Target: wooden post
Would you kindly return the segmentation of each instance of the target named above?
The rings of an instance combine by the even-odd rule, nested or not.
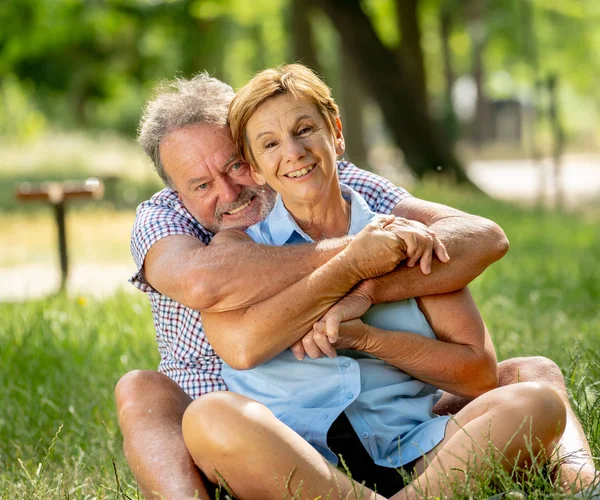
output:
[[[16,197],[21,201],[44,201],[50,204],[53,208],[57,228],[59,261],[61,273],[60,291],[65,290],[68,277],[69,265],[66,229],[66,201],[72,199],[98,199],[102,197],[104,189],[103,184],[97,179],[91,178],[81,182],[68,181],[62,182],[44,182],[39,185],[33,185],[29,183],[23,183],[17,188]]]

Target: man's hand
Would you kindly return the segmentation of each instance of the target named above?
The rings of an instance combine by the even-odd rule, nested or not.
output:
[[[352,240],[348,246],[340,255],[346,258],[358,281],[382,275],[394,269],[405,257],[406,244],[402,238],[396,234],[399,229],[393,224],[396,217],[379,215],[363,228]]]

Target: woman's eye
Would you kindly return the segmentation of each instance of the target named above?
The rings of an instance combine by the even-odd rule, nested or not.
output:
[[[231,168],[233,170],[239,170],[243,167],[243,163],[240,162],[236,162],[238,163],[233,164]]]
[[[302,135],[307,133],[311,131],[313,129],[310,127],[303,127],[298,133],[298,135]]]
[[[265,150],[266,149],[268,149],[272,148],[277,144],[274,142],[269,142],[264,145]]]

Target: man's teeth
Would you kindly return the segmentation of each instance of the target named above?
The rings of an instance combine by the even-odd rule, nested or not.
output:
[[[315,165],[310,165],[312,166],[307,167],[291,172],[285,175],[288,177],[296,178],[305,175],[314,169]]]
[[[239,212],[249,206],[251,202],[251,200],[247,202],[234,209],[227,212],[230,215],[232,215],[238,212]]]

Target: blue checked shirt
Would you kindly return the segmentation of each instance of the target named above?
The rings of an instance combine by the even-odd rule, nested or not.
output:
[[[211,347],[204,334],[200,313],[181,304],[161,294],[150,286],[144,278],[143,271],[144,260],[151,246],[162,238],[172,235],[192,235],[207,245],[214,235],[200,225],[179,200],[176,193],[169,189],[164,189],[138,207],[131,237],[131,252],[138,269],[129,282],[148,295],[151,305],[158,347],[161,359],[158,369],[181,386],[193,399],[213,390],[227,390],[221,374],[221,360]],[[350,186],[362,195],[373,211],[388,215],[400,200],[410,196],[407,191],[376,175],[359,169],[347,161],[339,161],[338,169],[340,181]]]
[[[398,467],[411,462],[432,449],[443,439],[447,422],[450,417],[438,417],[431,411],[441,394],[437,389],[368,354],[350,350],[340,352],[337,358],[329,358],[297,360],[288,349],[271,360],[251,370],[240,371],[223,364],[223,376],[229,389],[258,401],[266,406],[282,421],[315,447],[327,459],[337,465],[337,458],[327,445],[327,433],[334,420],[344,411],[364,447],[376,464],[389,467]],[[436,336],[413,298],[390,304],[383,304],[372,307],[362,319],[367,323],[383,329],[408,331],[432,338]],[[311,238],[299,227],[278,197],[277,203],[265,220],[249,228],[247,232],[256,243],[278,246],[311,242]],[[342,185],[342,193],[351,204],[351,222],[349,234],[357,234],[376,215],[356,192]]]

